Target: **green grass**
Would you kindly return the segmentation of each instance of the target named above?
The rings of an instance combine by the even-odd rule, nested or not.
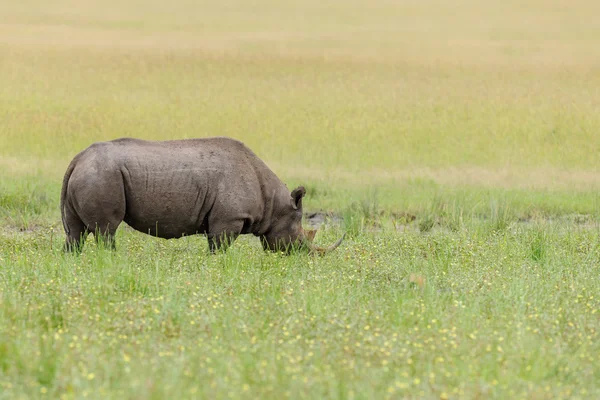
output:
[[[600,60],[598,2],[578,0],[569,8],[559,0],[491,3],[473,0],[412,2],[377,1],[233,1],[226,4],[180,0],[83,2],[31,0],[0,5],[0,398],[379,398],[600,398],[598,277],[600,223]],[[263,252],[256,238],[241,238],[227,253],[209,257],[204,237],[165,241],[120,228],[115,253],[89,242],[80,258],[61,254],[64,239],[58,205],[62,175],[73,156],[93,142],[125,136],[152,139],[229,135],[247,143],[289,186],[306,185],[305,209],[333,212],[336,217],[317,234],[318,243],[331,244],[344,230],[349,235],[339,250],[321,259],[298,253],[289,257]]]
[[[263,252],[257,240],[241,239],[225,254],[209,256],[205,240],[196,237],[167,242],[122,229],[118,236],[119,249],[116,254],[89,244],[81,257],[62,256],[48,231],[6,234],[1,237],[0,382],[5,397],[58,397],[129,398],[196,397],[327,398],[444,397],[592,398],[599,395],[598,336],[599,288],[596,267],[600,259],[598,229],[569,224],[519,224],[503,231],[470,229],[457,232],[434,230],[425,236],[417,231],[366,233],[350,238],[338,252],[321,259],[299,254],[289,257]],[[409,283],[409,274],[418,274],[427,280],[422,289]],[[338,232],[333,229],[320,233],[319,241],[332,241]]]

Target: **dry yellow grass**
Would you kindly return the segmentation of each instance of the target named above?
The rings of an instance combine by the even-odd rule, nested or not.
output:
[[[298,57],[313,55],[328,57],[344,56],[370,62],[385,61],[400,61],[417,64],[506,67],[518,68],[564,66],[587,67],[600,62],[600,51],[595,44],[600,33],[600,28],[593,17],[600,12],[599,3],[589,0],[579,0],[566,5],[562,0],[521,2],[511,1],[498,3],[467,0],[450,2],[439,0],[421,2],[405,1],[336,1],[324,3],[313,1],[282,2],[265,0],[249,3],[240,0],[221,4],[205,1],[186,1],[170,2],[130,0],[126,2],[62,1],[49,3],[34,1],[25,4],[9,2],[0,6],[2,14],[1,41],[11,46],[60,47],[71,49],[75,46],[86,47],[167,50],[189,49],[252,54],[260,52]]]
[[[593,20],[600,7],[595,1],[579,1],[566,7],[562,1],[483,3],[478,1],[378,2],[235,2],[226,5],[209,2],[110,1],[106,3],[73,1],[12,3],[0,4],[0,130],[2,169],[10,173],[29,173],[39,170],[56,180],[71,157],[93,141],[129,136],[157,139],[200,136],[227,135],[243,139],[286,178],[318,180],[339,179],[354,183],[389,183],[421,177],[445,184],[468,184],[498,187],[580,189],[598,186],[600,139],[600,46],[595,45],[600,35],[600,25]]]

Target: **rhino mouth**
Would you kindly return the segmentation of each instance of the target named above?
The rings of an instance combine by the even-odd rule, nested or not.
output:
[[[287,254],[291,254],[296,250],[308,250],[309,254],[316,254],[322,256],[331,252],[338,248],[343,241],[346,235],[345,233],[332,245],[328,247],[321,247],[313,244],[314,235],[316,231],[305,231],[301,238],[295,242],[287,243],[270,242],[263,237],[263,246],[266,250],[277,251],[281,251]]]

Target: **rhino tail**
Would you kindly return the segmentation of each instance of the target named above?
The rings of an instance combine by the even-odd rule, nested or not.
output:
[[[65,211],[68,183],[73,171],[74,171],[78,157],[78,156],[72,160],[67,169],[64,176],[61,190],[60,203],[61,216],[63,227],[66,233],[69,234],[69,229],[66,223],[65,218]]]

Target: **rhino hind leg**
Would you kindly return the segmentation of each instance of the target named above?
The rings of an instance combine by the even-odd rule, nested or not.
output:
[[[103,229],[96,229],[94,233],[94,237],[97,244],[103,245],[107,248],[114,250],[116,250],[116,244],[115,240],[116,226],[114,229],[107,224]]]
[[[98,215],[94,219],[98,221],[93,228],[89,226],[89,230],[93,232],[97,244],[103,245],[107,248],[114,250],[116,250],[115,235],[118,227],[122,221],[121,213],[117,207],[112,213],[108,213],[107,215]]]
[[[117,186],[116,187],[106,193],[115,193],[112,199],[103,194],[87,200],[89,208],[86,213],[81,216],[89,231],[93,233],[97,243],[113,250],[116,250],[115,238],[115,234],[125,215],[125,203],[124,196]]]
[[[235,221],[230,223],[211,225],[211,226],[207,235],[210,253],[215,254],[219,250],[226,250],[237,238],[241,233],[244,223],[243,221]]]
[[[89,232],[83,222],[74,213],[67,211],[64,219],[66,235],[66,241],[63,250],[66,252],[73,252],[80,253],[82,249]]]

